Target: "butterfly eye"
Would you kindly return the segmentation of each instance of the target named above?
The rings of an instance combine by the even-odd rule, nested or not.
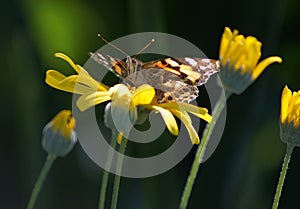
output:
[[[173,97],[172,96],[168,96],[167,98],[169,101],[173,100]]]

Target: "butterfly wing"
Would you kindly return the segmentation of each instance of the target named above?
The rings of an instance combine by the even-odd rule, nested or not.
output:
[[[125,78],[129,75],[134,73],[135,72],[140,70],[143,63],[140,61],[134,58],[131,58],[129,55],[126,59],[126,62],[123,61],[117,58],[112,57],[108,55],[104,55],[98,52],[92,53],[90,52],[89,54],[93,60],[102,65],[114,73],[119,77],[123,79],[124,78]]]
[[[168,58],[151,62],[146,63],[141,67],[144,69],[156,68],[160,68],[170,72],[179,77],[182,81],[191,85],[199,86],[207,82],[210,76],[218,72],[220,68],[220,62],[217,60],[201,58],[190,58],[186,57],[184,58]]]
[[[126,63],[121,60],[117,58],[112,57],[108,55],[104,55],[98,52],[92,53],[91,51],[89,54],[92,59],[96,62],[105,67],[109,70],[111,71],[119,77],[122,78],[124,78],[127,71],[127,67]]]
[[[168,58],[144,63],[134,58],[127,57],[126,62],[108,55],[105,56],[100,53],[96,52],[94,53],[90,53],[91,58],[97,62],[110,70],[120,77],[127,85],[137,87],[143,84],[148,84],[154,87],[156,91],[157,103],[174,102],[189,102],[195,99],[198,95],[198,90],[196,86],[199,86],[207,82],[210,76],[218,72],[219,72],[220,64],[218,60],[198,58]]]
[[[162,69],[156,68],[152,68],[154,69],[136,71],[138,72],[132,74],[125,78],[125,82],[131,86],[135,86],[137,87],[143,84],[148,84],[155,88],[156,92],[156,98],[158,103],[175,102],[189,102],[195,99],[198,95],[198,91],[197,87],[188,84],[184,82],[176,75],[168,71]]]
[[[195,81],[195,85],[199,86],[205,84],[212,75],[219,72],[220,70],[220,61],[218,60],[203,58],[192,58],[186,57],[184,58],[179,58],[178,60],[182,62],[182,63],[191,67],[194,71],[198,72],[200,76],[199,77],[195,76],[196,77],[191,77],[191,80]],[[187,74],[189,73],[191,69],[187,68],[188,69],[183,68],[182,72]]]

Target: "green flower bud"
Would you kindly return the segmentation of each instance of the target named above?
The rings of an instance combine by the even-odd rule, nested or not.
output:
[[[75,119],[73,118],[70,110],[63,110],[57,114],[43,129],[42,146],[47,153],[50,154],[57,156],[62,157],[68,154],[73,148],[77,141],[77,139],[76,134],[74,130],[75,126]]]

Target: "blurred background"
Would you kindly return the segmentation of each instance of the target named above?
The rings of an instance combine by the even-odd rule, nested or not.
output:
[[[242,34],[256,36],[263,44],[263,58],[273,55],[280,55],[284,61],[281,65],[272,64],[246,92],[239,96],[233,96],[229,99],[227,107],[227,123],[223,137],[217,149],[210,159],[201,166],[190,200],[188,209],[263,209],[271,207],[284,155],[285,145],[279,140],[279,115],[281,91],[286,83],[293,90],[300,90],[300,66],[299,61],[300,47],[299,16],[300,2],[295,0],[255,0],[251,1],[231,0],[226,1],[166,0],[143,1],[139,0],[109,1],[79,0],[42,0],[38,1],[28,0],[1,1],[1,71],[2,77],[1,81],[2,97],[1,101],[0,182],[0,209],[20,209],[26,207],[33,186],[46,157],[40,143],[42,128],[60,109],[71,108],[72,94],[57,91],[44,83],[45,73],[48,68],[57,69],[66,74],[74,73],[64,61],[53,57],[54,52],[63,52],[70,56],[75,62],[83,65],[88,58],[87,52],[96,50],[104,44],[96,35],[102,33],[109,41],[132,33],[149,31],[170,33],[188,40],[200,48],[208,57],[217,58],[220,38],[225,26],[238,29]],[[38,199],[36,208],[51,209],[90,209],[97,208],[99,191],[103,170],[94,164],[77,143],[75,148],[67,157],[58,159],[51,170]],[[139,179],[122,178],[120,190],[119,208],[142,209],[178,208],[182,191],[197,147],[195,146],[188,156],[179,164],[168,172],[151,178]],[[300,169],[300,149],[295,149],[291,161],[279,208],[299,209]]]

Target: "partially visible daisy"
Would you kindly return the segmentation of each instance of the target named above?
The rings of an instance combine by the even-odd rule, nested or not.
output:
[[[275,62],[281,63],[282,59],[277,56],[272,56],[265,59],[259,62],[261,55],[261,49],[262,43],[255,38],[251,36],[245,37],[243,35],[239,35],[237,30],[232,31],[227,27],[226,27],[222,36],[220,45],[219,58],[221,62],[220,78],[224,87],[227,92],[239,94],[243,92],[253,81],[257,79],[260,74],[264,71],[266,67]]]
[[[129,87],[123,84],[118,84],[112,87],[109,87],[95,80],[79,65],[75,65],[70,58],[63,54],[57,53],[56,56],[66,60],[79,75],[72,75],[67,77],[54,70],[48,70],[46,74],[46,83],[56,89],[81,95],[77,101],[77,105],[80,110],[84,111],[91,107],[104,102],[110,101],[106,109],[106,124],[109,128],[118,130],[119,132],[118,140],[120,144],[123,135],[128,135],[132,127],[138,121],[138,107],[143,107],[160,113],[170,133],[174,135],[178,135],[178,127],[174,116],[178,117],[186,127],[188,131],[193,144],[199,144],[200,140],[198,135],[194,128],[193,128],[191,119],[187,113],[191,113],[209,122],[211,121],[211,117],[208,113],[208,109],[195,106],[185,103],[171,103],[159,104],[155,101],[153,101],[155,97],[155,89],[147,84],[142,85],[136,88]]]
[[[280,126],[280,130],[281,140],[291,146],[300,146],[300,94],[300,90],[298,91],[292,92],[286,85],[282,92],[281,103],[281,107]]]
[[[296,146],[300,147],[300,90],[292,92],[286,85],[282,92],[281,100],[280,123],[280,137],[283,142],[286,143],[286,151],[283,162],[282,167],[273,202],[272,209],[276,209],[278,208],[281,195],[283,189],[284,183],[293,151]]]

